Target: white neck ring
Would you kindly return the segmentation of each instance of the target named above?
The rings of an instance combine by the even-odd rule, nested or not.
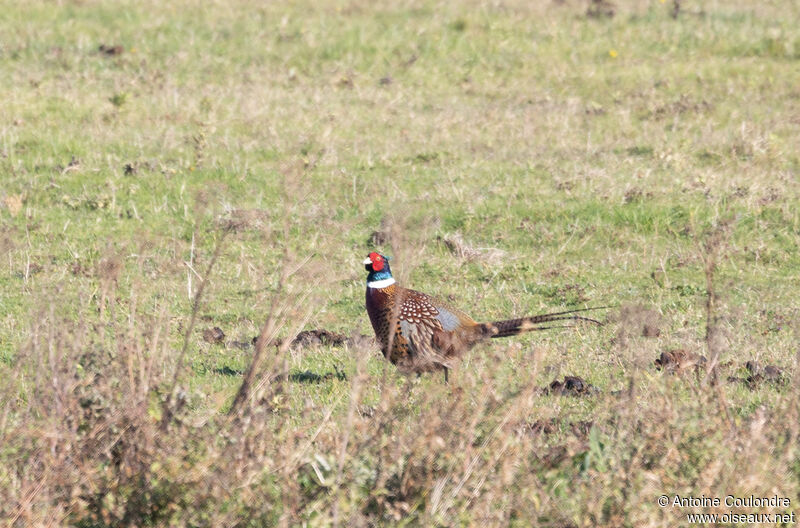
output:
[[[391,277],[386,279],[377,281],[367,281],[367,287],[372,288],[378,289],[385,288],[395,283],[395,279]]]

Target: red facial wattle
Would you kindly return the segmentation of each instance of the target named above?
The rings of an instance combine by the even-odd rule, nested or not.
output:
[[[384,266],[384,259],[380,255],[372,252],[369,256],[372,262],[372,267],[374,271],[379,271],[383,270]]]

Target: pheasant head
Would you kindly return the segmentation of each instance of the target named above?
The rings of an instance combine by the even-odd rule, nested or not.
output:
[[[395,281],[392,276],[389,263],[390,258],[375,252],[371,252],[363,263],[368,274],[367,279],[367,286],[373,288],[384,288],[394,283]]]

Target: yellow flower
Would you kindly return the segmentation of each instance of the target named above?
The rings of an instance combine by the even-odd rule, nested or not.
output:
[[[608,53],[611,58],[615,58],[618,56],[618,52],[614,49],[610,49]]]

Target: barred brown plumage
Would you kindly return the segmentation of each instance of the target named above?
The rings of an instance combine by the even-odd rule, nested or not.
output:
[[[445,380],[455,360],[479,342],[492,338],[511,336],[526,332],[555,328],[541,325],[549,322],[570,320],[588,322],[601,325],[599,321],[574,314],[584,311],[599,309],[605,307],[580,309],[479,324],[466,314],[429,295],[397,285],[391,274],[388,258],[373,251],[363,262],[367,271],[366,308],[378,342],[385,357],[404,373],[417,373],[444,370]]]

